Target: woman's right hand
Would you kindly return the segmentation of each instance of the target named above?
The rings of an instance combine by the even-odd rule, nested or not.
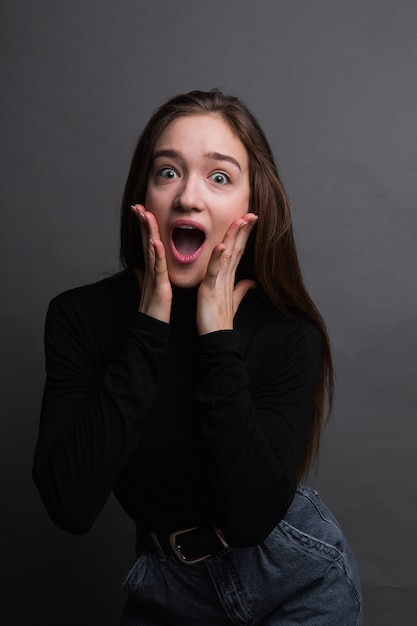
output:
[[[172,287],[169,279],[164,246],[160,238],[159,227],[154,215],[146,210],[144,206],[137,204],[131,207],[139,222],[146,269],[137,268],[135,271],[141,292],[139,311],[163,322],[169,323],[172,303]]]

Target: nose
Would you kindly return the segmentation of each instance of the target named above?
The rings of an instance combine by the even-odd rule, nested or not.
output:
[[[205,203],[202,183],[200,178],[196,175],[192,174],[183,178],[182,184],[178,190],[178,193],[175,199],[175,208],[187,211],[202,211],[205,207]]]

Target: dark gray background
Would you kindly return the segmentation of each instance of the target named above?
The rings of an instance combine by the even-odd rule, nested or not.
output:
[[[89,535],[76,538],[52,526],[30,478],[44,375],[42,334],[47,303],[58,291],[99,279],[118,268],[118,208],[130,158],[139,131],[156,106],[177,92],[217,87],[241,97],[255,113],[268,134],[292,203],[298,247],[307,283],[329,326],[338,378],[335,409],[324,438],[320,465],[310,480],[337,515],[353,547],[362,576],[367,626],[414,625],[417,607],[416,484],[417,383],[416,198],[417,130],[417,3],[413,0],[302,0],[274,1],[86,0],[57,1],[3,0],[1,10],[3,155],[2,159],[1,298],[1,499],[2,624],[115,626],[124,597],[119,585],[133,558],[133,527],[112,499]]]

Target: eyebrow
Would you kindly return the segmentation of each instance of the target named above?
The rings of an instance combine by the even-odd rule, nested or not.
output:
[[[216,152],[211,152],[204,155],[207,157],[213,160],[222,161],[226,161],[234,164],[240,171],[241,169],[239,162],[234,158],[228,155],[226,155]]]
[[[152,159],[154,160],[158,158],[159,157],[178,158],[181,156],[180,155],[177,151],[169,149],[163,149],[165,150],[160,150],[156,152],[152,155]]]
[[[234,157],[217,152],[208,152],[204,156],[212,160],[219,161],[225,161],[229,162],[233,164],[241,171],[241,167],[239,163]],[[180,153],[175,150],[171,149],[163,149],[154,153],[152,159],[154,160],[160,157],[177,158],[181,158]]]

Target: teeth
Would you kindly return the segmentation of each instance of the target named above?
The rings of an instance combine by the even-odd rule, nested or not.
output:
[[[197,230],[196,228],[190,225],[179,225],[181,226],[177,226],[177,228],[185,230]]]

